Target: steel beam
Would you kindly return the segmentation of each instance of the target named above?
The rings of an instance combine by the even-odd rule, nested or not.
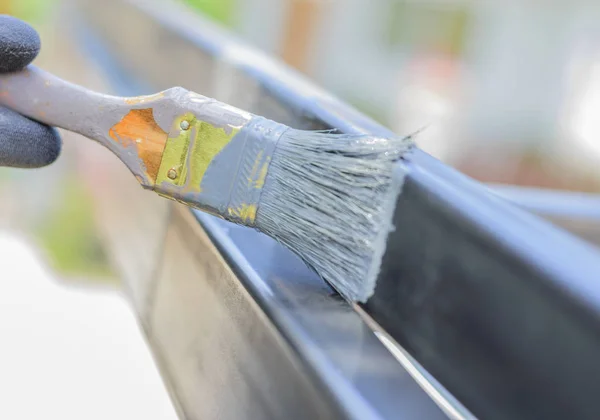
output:
[[[599,418],[600,401],[594,393],[600,386],[600,295],[600,254],[597,249],[535,216],[517,208],[474,181],[417,150],[399,164],[398,173],[406,179],[394,216],[395,231],[390,235],[375,295],[362,307],[351,308],[284,249],[252,231],[232,226],[204,215],[194,214],[229,268],[295,354],[324,388],[346,416],[435,418],[430,402],[435,400],[448,414],[457,417],[470,415],[447,391],[453,393],[473,414],[487,418]],[[116,64],[111,71],[120,92],[148,93],[177,84],[299,128],[337,128],[346,132],[361,132],[387,136],[392,133],[269,57],[264,56],[215,26],[173,3],[127,0],[90,1],[82,1],[78,12],[83,16],[88,47],[103,45],[95,50],[98,57],[110,57]],[[419,364],[412,364],[421,375],[383,351],[382,342],[375,340],[374,325],[400,350],[405,349]],[[433,400],[429,400],[412,385],[428,377],[428,383],[419,382]],[[355,317],[358,312],[367,318],[368,330]],[[407,371],[416,382],[407,381]],[[337,355],[359,357],[351,360]],[[344,339],[330,341],[340,334]]]

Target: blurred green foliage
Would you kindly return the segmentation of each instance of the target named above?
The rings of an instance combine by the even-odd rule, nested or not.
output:
[[[65,178],[61,196],[56,197],[57,204],[34,230],[35,235],[46,252],[53,268],[63,274],[108,277],[112,277],[112,273],[96,231],[93,216],[93,206],[91,198],[82,184],[75,180]]]
[[[3,14],[4,13],[10,14],[31,23],[39,22],[41,20],[45,19],[47,15],[53,11],[57,4],[57,0],[0,0],[0,8]]]
[[[24,228],[31,233],[46,255],[52,268],[63,275],[89,279],[100,278],[104,281],[116,281],[95,229],[93,206],[91,198],[80,182],[76,180],[75,173],[61,180],[60,193],[52,199],[56,204],[43,214],[40,219],[33,223],[24,215],[19,222],[25,224]],[[29,22],[35,27],[48,21],[50,16],[58,11],[59,0],[0,0],[0,13],[9,14]],[[14,185],[6,191],[22,191],[28,181],[22,179],[23,172],[0,168],[0,185]],[[11,200],[20,201],[18,192]]]
[[[464,46],[469,19],[469,5],[457,3],[416,2],[408,0],[390,1],[387,28],[390,47],[395,48],[402,46],[420,50],[432,50],[453,55],[460,54]]]
[[[231,27],[233,24],[233,14],[237,1],[235,0],[185,0],[185,2],[206,16],[226,26]]]

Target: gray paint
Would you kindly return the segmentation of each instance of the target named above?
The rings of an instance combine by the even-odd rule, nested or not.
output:
[[[242,204],[259,206],[260,199],[263,188],[251,185],[248,181],[254,168],[257,167],[259,171],[266,164],[268,168],[279,139],[289,127],[260,117],[256,117],[236,135],[235,139],[239,137],[243,139],[244,148],[236,177],[229,198],[228,207],[235,208],[239,208]],[[203,181],[203,184],[213,179],[212,173],[209,170]],[[239,223],[244,221],[233,216],[230,220]],[[226,156],[222,158],[227,162]]]
[[[30,66],[20,72],[0,75],[0,104],[38,121],[74,132],[95,140],[106,147],[119,157],[144,186],[150,189],[155,181],[147,179],[144,165],[137,154],[135,147],[124,147],[109,137],[109,130],[123,118],[130,110],[152,108],[155,121],[159,127],[171,136],[177,136],[179,127],[172,127],[174,119],[190,111],[203,120],[228,131],[233,127],[241,127],[251,119],[251,114],[214,100],[178,87],[172,88],[154,95],[126,98],[101,94],[63,80],[34,66]]]
[[[202,204],[204,206],[214,209],[213,211],[221,215],[226,215],[229,199],[234,187],[235,182],[238,175],[239,168],[244,157],[247,137],[244,135],[246,128],[245,126],[223,149],[211,162],[202,180],[200,185],[202,192],[191,197],[191,201]]]
[[[263,191],[256,221],[256,227],[292,250],[350,301],[366,301],[373,293],[374,279],[372,266],[377,265],[383,251],[382,239],[390,229],[390,199],[396,197],[401,187],[398,177],[394,172],[395,163],[412,147],[411,137],[380,138],[358,134],[332,134],[328,132],[311,132],[289,129],[281,138],[274,153]]]
[[[139,175],[143,174],[145,169],[134,151],[124,148],[109,138],[108,131],[115,124],[132,108],[125,104],[122,99],[92,92],[62,80],[33,66],[30,66],[21,72],[0,75],[0,103],[20,113],[38,121],[82,134],[99,142],[118,155],[134,174]]]
[[[395,230],[393,219],[396,208],[397,199],[400,195],[407,175],[409,171],[408,167],[403,161],[399,161],[394,167],[390,181],[390,192],[384,198],[382,204],[381,227],[377,233],[373,242],[373,255],[367,273],[365,285],[365,291],[370,298],[373,295],[377,281],[380,272],[382,259],[385,254],[388,236]]]
[[[228,209],[236,209],[244,205],[254,205],[258,207],[263,187],[258,187],[248,182],[255,167],[262,168],[264,164],[269,164],[279,139],[289,127],[261,117],[254,117],[249,123],[245,125],[213,159],[209,165],[205,174],[201,181],[200,192],[189,190],[199,187],[186,184],[180,186],[165,182],[161,182],[156,188],[159,192],[186,204],[218,216],[235,223],[253,226],[252,222],[246,221],[235,215],[229,214]],[[221,127],[225,123],[212,118],[210,123]],[[191,131],[190,136],[192,143],[195,137],[195,133]],[[204,113],[197,118],[205,120]],[[188,154],[188,169],[189,165],[190,154]],[[191,142],[189,147],[193,147]]]

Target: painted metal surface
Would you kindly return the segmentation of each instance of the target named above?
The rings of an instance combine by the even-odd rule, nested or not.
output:
[[[496,208],[513,216],[512,223],[504,225],[497,219],[471,229],[469,217],[484,217],[483,208],[471,201],[469,213],[465,214],[429,191],[421,189],[414,181],[408,181],[399,200],[395,220],[396,232],[391,235],[375,295],[366,305],[366,310],[421,363],[476,415],[485,418],[562,418],[573,415],[578,418],[596,418],[598,407],[594,392],[600,367],[596,356],[600,345],[597,303],[598,254],[596,249],[530,215],[514,209],[503,200],[495,196]],[[426,247],[415,246],[416,241],[424,243]]]
[[[600,245],[600,195],[594,194],[511,186],[507,185],[490,185],[491,191],[520,207],[541,217],[589,242],[598,246]]]
[[[355,310],[290,252],[267,237],[251,229],[236,226],[206,214],[175,206],[171,211],[161,257],[155,261],[155,269],[144,277],[126,276],[135,283],[128,288],[136,291],[142,284],[144,299],[135,301],[138,314],[182,418],[317,418],[401,418],[410,419],[460,417],[466,412],[452,397],[442,392],[432,393],[430,388],[443,389],[432,379],[425,379],[417,363],[394,355]],[[144,73],[157,71],[159,66],[146,66],[145,72],[131,72],[122,51],[123,42],[111,43],[111,38],[127,28],[113,23],[108,34],[101,20],[109,16],[138,24],[137,30],[144,31],[143,23],[159,30],[161,26],[128,3],[112,1],[102,4],[83,2],[75,11],[84,27],[78,27],[84,47],[108,73],[116,93],[129,96],[148,93],[177,83],[219,98],[227,96],[218,83],[209,83],[201,76],[207,67],[199,65],[192,80],[174,71],[156,73],[168,77],[163,83],[145,79]],[[279,118],[290,111],[273,102],[274,108],[260,114],[294,123],[297,128],[319,128],[296,118]],[[160,56],[163,50],[150,41],[134,47],[138,54]],[[142,256],[128,249],[128,258],[117,259],[124,273]],[[253,110],[257,106],[243,106],[244,95],[236,95],[235,105]],[[188,53],[198,56],[204,53],[192,44]],[[136,241],[146,240],[141,229]],[[259,108],[268,105],[269,99],[265,97]],[[118,6],[119,13],[115,15],[110,8]],[[185,74],[188,66],[180,68]],[[238,84],[245,80],[236,77]]]
[[[600,364],[596,356],[600,350],[600,296],[597,282],[600,271],[600,255],[595,248],[512,206],[477,183],[451,169],[416,149],[405,163],[406,181],[396,209],[396,231],[390,236],[375,295],[364,307],[364,311],[475,414],[487,418],[564,418],[567,414],[581,418],[598,418],[600,407],[594,392],[600,385]],[[141,83],[164,88],[176,79],[185,86],[297,128],[338,128],[345,132],[362,132],[389,137],[389,131],[334,98],[291,71],[174,5],[171,14],[151,1],[109,0],[102,8],[86,2],[86,21],[110,47],[111,52]],[[302,308],[315,315],[325,308],[340,308],[348,318],[355,312],[333,295],[327,285],[314,278],[279,247],[262,242],[255,232],[214,221],[210,216],[196,216],[240,281],[282,334],[350,413],[363,413],[346,391],[359,392],[363,402],[379,416],[432,418],[417,411],[407,413],[399,403],[402,393],[397,386],[372,386],[385,383],[384,378],[400,378],[403,367],[385,362],[389,356],[378,353],[383,349],[369,339],[368,355],[378,354],[375,364],[386,367],[381,376],[363,381],[340,365],[340,358],[325,350],[329,345],[319,339],[324,327],[328,334],[345,330],[342,323],[327,327],[328,316],[307,317]],[[141,49],[134,39],[124,41],[118,37],[119,30],[126,31],[134,20],[146,38],[144,46],[161,39],[155,46]],[[170,67],[178,53],[198,62],[193,70]],[[412,401],[422,409],[429,406],[420,396]],[[119,9],[119,15],[110,12],[111,6]]]
[[[445,418],[443,412],[385,347],[362,319],[290,253],[265,236],[200,213],[195,221],[186,208],[176,210],[167,235],[164,260],[157,278],[156,295],[152,310],[153,340],[157,349],[164,357],[165,370],[178,390],[177,397],[190,418],[219,418],[350,418],[354,419],[397,418],[415,419],[430,418]],[[177,333],[181,328],[187,331],[181,337]],[[192,223],[199,220],[203,226]]]

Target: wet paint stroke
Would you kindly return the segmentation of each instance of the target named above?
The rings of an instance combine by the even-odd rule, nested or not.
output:
[[[250,190],[252,189],[260,191],[263,187],[268,171],[270,160],[270,156],[265,156],[264,150],[260,150],[257,154],[251,170],[246,179],[246,188]],[[258,208],[257,203],[251,203],[243,202],[233,206],[230,204],[227,209],[228,215],[231,217],[238,219],[247,224],[254,224]]]

